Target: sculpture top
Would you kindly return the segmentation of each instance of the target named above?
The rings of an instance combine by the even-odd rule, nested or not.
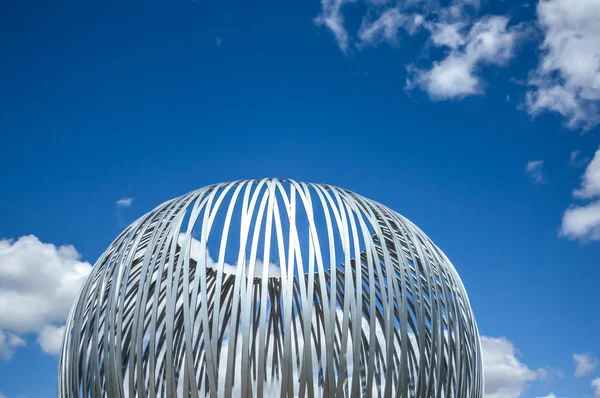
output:
[[[463,284],[449,260],[418,227],[386,206],[334,186],[268,178],[211,185],[166,202],[128,226],[98,260],[71,313],[66,330],[59,371],[59,397],[70,397],[77,394],[118,397],[179,395],[186,396],[305,396],[373,395],[378,396],[482,396],[482,371],[479,335]]]

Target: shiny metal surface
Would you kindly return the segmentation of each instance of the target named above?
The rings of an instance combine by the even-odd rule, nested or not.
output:
[[[71,312],[66,329],[59,366],[58,397],[181,397],[278,396],[483,397],[483,379],[479,335],[464,287],[452,264],[419,228],[400,215],[382,205],[346,190],[326,185],[274,179],[262,179],[211,185],[164,203],[129,226],[99,258]]]

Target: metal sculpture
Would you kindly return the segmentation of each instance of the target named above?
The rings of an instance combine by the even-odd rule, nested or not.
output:
[[[483,394],[481,352],[478,332],[464,287],[452,264],[417,226],[388,208],[355,193],[328,185],[303,183],[290,180],[262,179],[212,185],[164,203],[129,226],[97,261],[73,308],[67,324],[59,366],[58,397],[155,397],[304,396],[459,397],[480,398]]]

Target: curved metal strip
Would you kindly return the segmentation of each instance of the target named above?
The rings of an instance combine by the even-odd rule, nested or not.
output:
[[[263,179],[211,185],[164,203],[126,228],[99,259],[84,285],[68,319],[59,366],[58,397],[190,397],[333,396],[466,397],[483,397],[482,359],[478,331],[464,286],[449,260],[418,227],[385,206],[345,190],[327,185],[302,183],[291,180]]]

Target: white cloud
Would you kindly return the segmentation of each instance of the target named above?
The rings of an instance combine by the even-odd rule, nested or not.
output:
[[[600,56],[600,0],[540,0],[537,7],[537,17],[538,23],[544,34],[544,39],[541,45],[542,55],[537,69],[530,74],[529,83],[533,88],[526,94],[526,108],[533,117],[545,111],[557,112],[564,117],[569,128],[591,128],[600,123],[600,69],[597,64]]]
[[[81,285],[93,267],[89,263],[80,261],[80,255],[72,245],[57,246],[41,242],[37,237],[31,235],[22,237],[17,240],[0,240],[0,329],[19,337],[29,333],[39,333],[40,342],[48,343],[47,336],[40,333],[46,328],[64,323]],[[21,344],[13,345],[14,349]]]
[[[582,177],[582,182],[580,188],[574,191],[574,196],[578,198],[585,198],[587,199],[596,197],[600,197],[600,147],[596,152],[592,160],[588,165]]]
[[[575,377],[582,377],[587,375],[594,371],[598,365],[598,360],[589,354],[581,353],[583,354],[573,354],[573,359],[576,364]]]
[[[564,213],[561,226],[560,235],[572,239],[595,240],[600,240],[600,200],[599,200],[583,206],[570,206]]]
[[[595,378],[591,383],[592,388],[594,388],[594,398],[600,398],[600,378]]]
[[[345,53],[347,52],[349,44],[349,36],[344,27],[344,17],[340,10],[343,4],[353,0],[321,0],[321,13],[316,17],[314,21],[317,26],[325,26],[332,31],[340,49]]]
[[[26,342],[20,337],[14,334],[5,332],[0,329],[0,358],[5,360],[11,358],[18,347],[26,345]],[[1,398],[1,393],[0,397]]]
[[[481,336],[485,386],[485,398],[517,398],[521,396],[528,386],[529,382],[533,381],[539,378],[541,372],[532,370],[517,358],[517,352],[512,343],[505,338],[497,338]]]
[[[406,29],[411,35],[415,33],[422,24],[424,20],[422,15],[418,14],[403,14],[399,8],[396,7],[385,10],[376,20],[370,20],[364,17],[358,34],[359,42],[359,47],[374,45],[384,41],[395,46],[398,42],[398,30],[402,28]]]
[[[40,331],[38,337],[38,341],[43,351],[49,354],[55,355],[59,354],[61,347],[62,339],[64,332],[65,326],[57,327],[51,325],[47,325]]]
[[[541,397],[536,397],[539,398],[559,398],[553,393],[549,393],[548,395]]]
[[[483,90],[483,82],[477,72],[482,65],[505,65],[514,55],[517,40],[521,34],[520,27],[508,27],[509,19],[503,16],[486,16],[474,23],[468,32],[464,32],[464,21],[454,22],[439,22],[427,24],[428,28],[431,32],[431,41],[436,46],[447,48],[450,50],[447,56],[440,61],[433,63],[433,67],[428,70],[417,70],[413,79],[409,79],[408,88],[418,86],[425,90],[432,99],[437,100],[460,98],[471,95],[481,94]]]
[[[523,36],[522,26],[509,26],[509,18],[498,15],[487,15],[475,20],[480,4],[480,0],[453,0],[447,7],[441,7],[438,3],[420,0],[411,0],[387,6],[385,1],[364,0],[363,4],[365,10],[360,27],[356,35],[355,46],[360,49],[369,46],[375,46],[383,42],[396,46],[401,29],[414,36],[422,26],[430,33],[429,43],[436,47],[444,48],[447,52],[444,58],[435,62],[428,68],[418,68],[413,65],[407,67],[409,76],[406,85],[408,89],[419,87],[428,93],[431,98],[437,100],[457,98],[484,93],[484,85],[480,72],[481,67],[489,65],[506,65],[513,56],[518,39]],[[333,34],[342,52],[347,53],[353,41],[353,36],[345,28],[343,6],[357,0],[321,0],[321,11],[314,20],[317,25],[327,27]]]
[[[571,239],[594,240],[600,240],[600,200],[597,200],[582,206],[572,205],[566,210],[563,216],[560,235]],[[573,196],[577,198],[589,199],[597,197],[600,197],[600,149],[598,149],[595,154],[593,159],[588,165],[582,177],[581,187],[573,191]]]
[[[439,23],[428,23],[427,28],[431,34],[430,38],[434,45],[438,47],[447,47],[451,49],[456,49],[465,44],[466,39],[462,33],[465,28],[466,24],[464,21],[456,21],[458,22]]]
[[[535,160],[533,161],[529,161],[526,166],[525,171],[526,174],[529,175],[536,184],[544,182],[544,160]]]
[[[122,198],[116,201],[117,208],[118,207],[129,207],[131,206],[134,199],[132,198],[126,197],[128,198]]]
[[[4,394],[0,393],[0,398],[7,398]]]
[[[411,65],[407,69],[409,73],[407,88],[421,87],[434,100],[454,99],[483,93],[485,85],[481,75],[481,68],[492,65],[505,66],[514,56],[517,43],[524,35],[524,25],[510,26],[508,16],[488,15],[478,18],[480,0],[453,0],[447,7],[441,7],[435,2],[414,0],[386,6],[387,2],[378,0],[365,0],[364,5],[365,13],[355,39],[358,48],[381,43],[397,44],[399,31],[403,29],[411,35],[417,32],[420,27],[425,27],[430,33],[429,43],[448,51],[443,59],[434,61],[430,67],[417,68]],[[581,0],[574,3],[570,0],[539,0],[537,7],[537,23],[543,38],[540,45],[541,56],[537,67],[530,72],[527,82],[529,88],[525,95],[525,107],[532,116],[548,111],[559,113],[565,118],[568,127],[588,129],[600,124],[600,69],[597,61],[600,55],[600,0]],[[347,53],[353,41],[353,32],[349,33],[345,26],[343,6],[357,0],[321,0],[321,11],[314,20],[317,25],[328,28],[333,34],[341,51]]]

